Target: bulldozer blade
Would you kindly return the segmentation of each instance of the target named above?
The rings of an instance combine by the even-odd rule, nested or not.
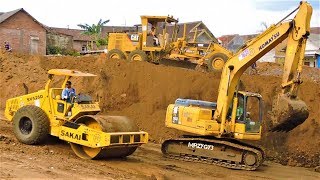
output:
[[[287,132],[290,131],[301,124],[308,118],[309,114],[309,112],[307,106],[305,102],[296,98],[289,98],[288,96],[284,95],[280,95],[273,105],[272,108],[272,117],[271,115],[272,124],[271,131],[283,131]]]

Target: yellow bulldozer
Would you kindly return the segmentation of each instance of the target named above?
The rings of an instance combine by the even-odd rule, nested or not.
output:
[[[25,144],[35,144],[42,143],[48,135],[56,136],[60,139],[69,142],[74,153],[81,158],[90,159],[104,157],[123,157],[131,155],[139,146],[148,142],[148,133],[139,130],[137,126],[128,118],[120,116],[109,116],[97,115],[100,111],[99,102],[94,102],[91,96],[84,94],[75,95],[70,98],[70,101],[63,100],[61,96],[66,83],[73,77],[94,77],[95,75],[74,70],[60,69],[52,69],[47,72],[49,78],[43,90],[6,100],[5,116],[9,121],[13,122],[13,128],[16,138],[21,142]],[[64,77],[63,83],[61,87],[51,87],[55,76]]]
[[[232,55],[232,53],[217,43],[213,42],[207,43],[200,43],[196,42],[197,33],[195,33],[192,42],[187,41],[186,36],[186,24],[184,25],[183,32],[183,37],[178,38],[178,33],[179,29],[178,20],[170,16],[141,16],[141,28],[137,28],[137,32],[119,33],[109,33],[107,59],[125,59],[129,61],[149,61],[158,63],[162,59],[186,61],[196,64],[201,67],[206,67],[211,71],[221,71],[225,63]]]
[[[218,93],[217,102],[210,102],[198,100],[186,99],[177,99],[175,103],[168,105],[165,122],[166,126],[189,133],[190,134],[182,137],[165,140],[162,145],[162,152],[166,157],[188,161],[213,164],[233,169],[254,170],[260,166],[265,158],[264,152],[261,148],[238,140],[261,140],[263,104],[262,103],[262,96],[257,93],[238,91],[239,84],[241,76],[245,71],[249,67],[261,57],[287,38],[287,47],[281,87],[282,91],[278,95],[273,102],[272,114],[268,128],[272,131],[290,131],[305,121],[309,117],[309,113],[306,103],[297,97],[299,87],[302,82],[301,75],[305,52],[306,43],[310,30],[310,21],[312,13],[312,8],[310,4],[306,2],[301,2],[299,7],[279,22],[270,26],[267,30],[248,42],[236,53],[227,61],[223,68]],[[283,21],[296,11],[298,11],[293,19],[288,21]]]

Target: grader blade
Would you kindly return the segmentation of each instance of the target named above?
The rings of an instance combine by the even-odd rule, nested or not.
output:
[[[283,131],[287,132],[290,131],[296,127],[301,124],[308,118],[309,114],[308,108],[305,102],[296,98],[294,99],[289,97],[285,95],[279,95],[278,98],[274,104],[273,102],[272,111],[272,124],[271,131]]]

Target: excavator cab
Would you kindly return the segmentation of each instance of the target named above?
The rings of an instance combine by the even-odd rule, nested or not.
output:
[[[260,139],[261,132],[262,116],[262,108],[263,106],[262,101],[262,97],[260,94],[256,93],[240,91],[236,93],[235,94],[234,103],[232,104],[236,107],[233,107],[228,111],[232,112],[228,114],[232,114],[231,118],[231,122],[235,122],[234,130],[234,134],[235,138],[240,139],[256,140]]]

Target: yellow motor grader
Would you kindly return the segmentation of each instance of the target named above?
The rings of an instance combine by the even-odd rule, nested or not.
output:
[[[162,58],[173,60],[187,61],[204,67],[207,66],[209,71],[221,71],[225,63],[232,55],[232,53],[218,44],[213,42],[209,43],[202,43],[196,42],[197,33],[195,33],[192,42],[189,42],[186,37],[186,25],[184,25],[183,36],[184,37],[178,38],[178,33],[179,29],[178,20],[170,16],[141,16],[141,28],[137,28],[137,32],[119,33],[109,33],[107,59],[126,59],[129,61],[149,61],[158,63]]]
[[[43,142],[49,134],[70,143],[72,149],[78,157],[89,159],[104,157],[109,158],[124,157],[130,155],[141,145],[147,143],[148,139],[148,133],[139,130],[137,126],[128,118],[119,116],[109,116],[97,115],[100,111],[99,102],[94,102],[90,95],[81,94],[73,96],[69,102],[60,98],[65,85],[68,80],[73,77],[93,77],[97,75],[73,70],[61,69],[52,69],[48,71],[49,77],[44,89],[36,92],[9,99],[6,102],[5,115],[8,120],[13,122],[13,128],[16,138],[21,142],[25,144],[38,144]],[[64,76],[64,80],[61,87],[55,88],[51,87],[54,76]]]

